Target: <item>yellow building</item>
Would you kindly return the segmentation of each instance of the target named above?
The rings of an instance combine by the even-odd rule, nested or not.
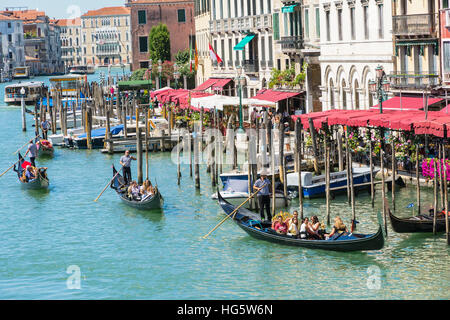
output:
[[[89,11],[81,17],[82,39],[82,48],[83,62],[85,65],[92,64],[97,66],[123,64],[130,64],[131,60],[131,45],[130,22],[130,9],[126,7],[106,7],[101,9]]]
[[[416,93],[421,93],[438,85],[440,81],[439,19],[438,13],[439,5],[439,0],[421,0],[415,1],[403,0],[393,2],[393,28],[395,62],[394,71],[390,76],[393,89],[397,91]]]

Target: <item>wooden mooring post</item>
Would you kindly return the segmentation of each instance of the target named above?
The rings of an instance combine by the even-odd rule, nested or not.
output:
[[[385,232],[385,233],[387,237],[387,216],[386,207],[384,203],[384,200],[386,196],[385,191],[385,183],[384,164],[384,160],[383,162],[384,155],[383,142],[382,145],[380,149],[380,157],[381,165],[380,163],[381,169],[381,176],[382,180],[381,187],[383,215]]]
[[[421,193],[420,186],[419,167],[419,144],[416,144],[416,190],[417,202],[417,206],[418,214],[421,214]]]
[[[371,200],[372,208],[374,208],[375,200],[375,189],[374,178],[375,180],[374,174],[373,155],[373,143],[371,140],[369,143],[369,160],[370,170],[371,188]]]
[[[395,145],[393,137],[393,133],[391,132],[392,137],[391,148],[392,160],[391,158],[392,164],[392,169],[391,167],[392,175],[391,173],[392,179],[392,185],[391,189],[392,193],[392,207],[395,212],[396,207],[395,204],[395,193],[396,167],[395,149]]]
[[[447,245],[450,245],[449,220],[449,217],[448,212],[449,208],[448,207],[448,189],[446,164],[446,152],[445,147],[448,143],[444,143],[443,148],[444,169],[444,203],[445,217],[446,233],[446,237]]]
[[[436,163],[436,159],[433,159],[433,171],[434,175],[433,184],[434,206],[433,213],[434,213],[433,218],[433,234],[436,235],[436,227],[437,215],[438,209],[437,211],[438,201],[438,189],[437,191],[438,185],[437,168]]]
[[[302,124],[300,119],[298,118],[295,123],[296,148],[296,156],[298,165],[297,169],[298,175],[298,183],[299,205],[299,210],[300,218],[302,221],[304,217],[303,206],[303,197],[302,178],[301,180],[302,172]]]

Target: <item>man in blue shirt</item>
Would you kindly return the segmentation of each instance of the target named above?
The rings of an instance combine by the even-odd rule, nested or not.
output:
[[[43,139],[47,140],[48,138],[48,131],[50,127],[50,123],[49,121],[45,119],[45,116],[42,122],[41,121],[41,126],[43,137]]]
[[[273,220],[272,219],[270,207],[270,189],[271,183],[267,178],[267,174],[263,172],[260,177],[255,183],[253,188],[255,192],[259,190],[258,194],[258,198],[260,211],[261,220],[264,221],[264,208],[266,209],[267,219],[269,221]]]

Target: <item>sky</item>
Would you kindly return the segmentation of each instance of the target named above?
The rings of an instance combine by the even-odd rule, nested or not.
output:
[[[127,0],[0,0],[0,9],[2,10],[6,7],[28,7],[28,9],[38,9],[46,12],[50,19],[57,18],[74,18],[80,16],[90,10],[98,9],[103,7],[124,5]]]

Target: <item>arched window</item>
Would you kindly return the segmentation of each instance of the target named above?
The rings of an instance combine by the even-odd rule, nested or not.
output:
[[[355,80],[354,85],[354,89],[353,87],[354,93],[353,91],[355,101],[354,106],[355,110],[359,110],[360,108],[360,99],[358,90],[359,86],[358,80]]]
[[[328,90],[329,88],[329,103],[330,109],[335,109],[335,105],[334,88],[334,83],[332,79],[330,79],[330,84]]]
[[[347,95],[345,90],[346,86],[346,83],[344,79],[343,79],[341,84],[341,88],[342,104],[342,109],[345,110],[347,109]]]

